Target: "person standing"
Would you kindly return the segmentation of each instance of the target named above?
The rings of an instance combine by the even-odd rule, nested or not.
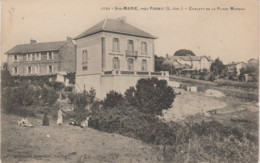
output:
[[[41,125],[45,126],[49,126],[49,122],[48,113],[44,113],[43,122],[43,124]]]
[[[63,118],[64,114],[60,108],[58,111],[57,124],[57,125],[61,125],[63,122]]]

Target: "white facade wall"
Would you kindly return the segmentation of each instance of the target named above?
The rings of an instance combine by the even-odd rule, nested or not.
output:
[[[211,65],[210,61],[208,61],[208,59],[204,57],[201,59],[201,69],[205,69],[209,70]]]
[[[111,71],[112,69],[112,61],[114,57],[118,57],[120,60],[120,70],[128,71],[127,70],[127,59],[129,58],[133,58],[134,60],[134,70],[132,71],[141,71],[141,63],[144,58],[147,62],[147,71],[153,72],[154,70],[154,62],[153,39],[144,38],[140,37],[124,35],[120,34],[110,33],[105,33],[105,46],[106,50],[105,66],[104,70],[107,71]],[[126,57],[126,52],[127,48],[128,40],[133,40],[134,44],[134,51],[138,51],[138,55],[136,58],[132,57]],[[118,38],[119,40],[119,51],[113,51],[113,38]],[[142,54],[141,51],[141,44],[142,42],[146,42],[147,46],[147,54]]]
[[[77,76],[76,91],[81,92],[85,90],[87,91],[93,88],[96,90],[96,96],[98,99],[102,99],[106,97],[106,94],[113,90],[114,91],[124,94],[124,93],[128,88],[132,86],[136,86],[138,80],[142,78],[146,78],[157,77],[158,79],[162,79],[167,81],[169,84],[169,75],[167,72],[166,74],[161,76],[147,75],[112,75],[103,75],[99,74],[87,75],[81,75]]]
[[[141,63],[144,58],[147,63],[147,71],[150,72],[154,72],[154,44],[153,39],[139,37],[112,33],[102,32],[99,33],[76,40],[76,82],[75,87],[78,92],[87,91],[92,87],[96,90],[96,97],[100,99],[104,98],[109,91],[113,90],[122,93],[131,86],[135,86],[138,80],[142,78],[155,77],[169,81],[169,76],[168,72],[165,72],[160,75],[153,75],[149,72],[149,75],[141,75],[136,73],[141,71]],[[137,57],[132,57],[126,56],[126,52],[128,43],[128,40],[133,40],[134,44],[134,50],[138,53]],[[117,56],[120,60],[120,68],[118,72],[120,74],[113,74],[117,71],[113,71],[111,75],[103,73],[113,70],[113,58]],[[133,58],[134,62],[134,68],[135,74],[121,74],[120,70],[121,71],[128,71],[127,58]],[[83,71],[82,58],[82,54],[83,50],[88,50],[88,69]],[[119,51],[113,51],[113,39],[118,37],[119,43]],[[147,54],[141,54],[141,43],[146,41],[147,49]]]
[[[76,40],[76,73],[77,75],[88,74],[92,74],[101,73],[102,69],[102,46],[101,39],[103,35],[103,33],[99,33],[91,36]],[[87,63],[87,70],[83,70],[82,60],[82,56],[83,50],[87,50],[88,54]]]
[[[200,61],[199,61],[195,60],[197,61],[192,61],[192,65],[193,67],[192,68],[197,70],[201,69],[201,66]]]

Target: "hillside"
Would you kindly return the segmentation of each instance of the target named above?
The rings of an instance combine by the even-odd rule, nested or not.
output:
[[[66,162],[70,163],[81,162],[152,162],[158,162],[158,154],[151,146],[134,139],[114,134],[97,131],[91,128],[83,129],[79,127],[71,126],[67,123],[62,126],[57,126],[55,121],[51,121],[50,127],[45,127],[41,125],[41,119],[29,118],[27,119],[35,126],[31,128],[19,127],[16,122],[22,118],[20,117],[12,115],[7,115],[2,113],[2,161],[10,163],[15,162],[31,162],[35,163],[48,162]],[[50,137],[47,137],[48,133]]]

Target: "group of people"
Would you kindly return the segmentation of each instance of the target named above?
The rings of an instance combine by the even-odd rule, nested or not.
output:
[[[74,120],[70,120],[70,124],[69,122],[70,125],[79,126],[83,128],[87,128],[88,126],[88,122],[90,117],[87,117],[86,119],[79,124],[75,121]],[[59,109],[57,113],[57,125],[62,125],[63,121],[63,116],[65,116],[65,115],[61,109]],[[45,126],[49,126],[49,122],[48,113],[44,113],[43,121],[42,125]]]

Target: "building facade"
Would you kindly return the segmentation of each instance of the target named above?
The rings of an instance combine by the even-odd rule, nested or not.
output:
[[[60,72],[67,72],[67,73],[76,71],[76,49],[75,45],[72,40],[68,38],[67,41],[54,42],[38,43],[32,39],[30,44],[17,45],[8,51],[6,52],[7,56],[7,67],[11,74],[13,75],[28,76],[35,75],[39,76],[44,75],[52,75],[56,74]]]
[[[165,64],[173,65],[176,69],[184,69],[197,70],[201,70],[205,69],[209,71],[212,61],[210,57],[205,56],[201,56],[189,55],[188,54],[185,56],[166,56],[164,63]]]
[[[87,30],[75,38],[74,37],[77,47],[76,82],[76,89],[79,91],[88,90],[92,87],[96,89],[98,99],[99,98],[103,98],[111,89],[122,93],[131,86],[135,86],[136,82],[141,78],[155,77],[167,79],[168,72],[154,72],[154,41],[155,37],[129,24],[123,19],[106,19]]]

